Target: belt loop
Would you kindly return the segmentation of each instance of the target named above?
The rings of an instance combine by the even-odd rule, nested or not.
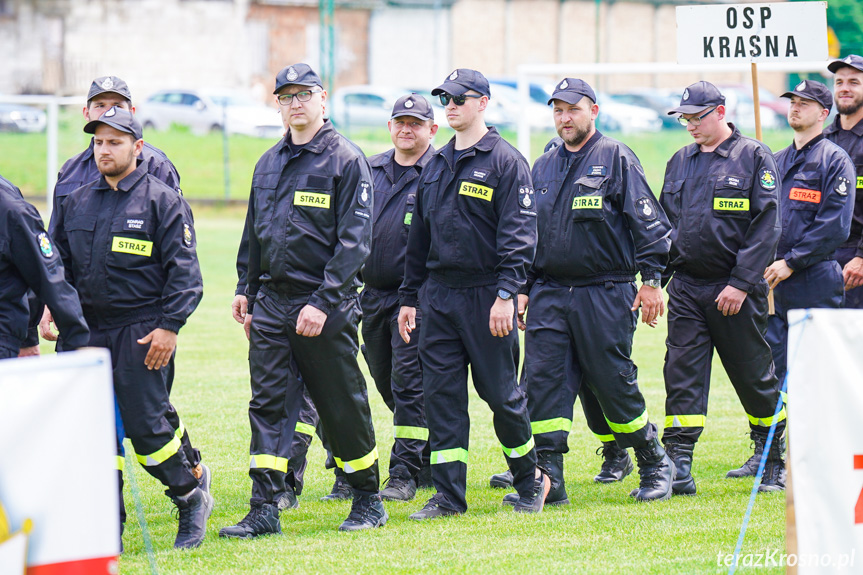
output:
[[[611,281],[606,281],[604,285],[604,286],[606,290],[610,290],[613,289],[614,285],[615,284]]]

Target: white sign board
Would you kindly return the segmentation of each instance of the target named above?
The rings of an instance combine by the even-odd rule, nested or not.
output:
[[[111,358],[106,349],[90,349],[35,358],[0,360],[0,503],[5,507],[10,532],[18,532],[29,519],[32,523],[27,563],[29,575],[49,575],[73,573],[106,574],[116,573],[119,548],[119,522],[116,444]],[[14,573],[0,563],[0,574]]]
[[[760,4],[726,4],[683,6],[676,7],[678,64],[708,64],[755,62],[821,61],[828,59],[828,48],[826,14],[827,2],[785,2]]]
[[[799,575],[834,573],[860,573],[863,566],[863,417],[863,310],[810,309],[789,311],[788,388],[788,441],[791,464],[797,538],[797,554],[788,556],[784,561],[787,566],[797,566]]]

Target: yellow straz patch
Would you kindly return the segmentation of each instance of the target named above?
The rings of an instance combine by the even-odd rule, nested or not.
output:
[[[330,209],[330,194],[296,191],[294,195],[294,205]]]
[[[152,253],[153,242],[144,240],[114,236],[112,243],[112,251],[115,252],[125,253],[150,257]]]
[[[495,189],[484,186],[468,182],[462,182],[459,190],[459,194],[477,198],[487,201],[491,201],[494,190]]]
[[[572,205],[572,209],[602,209],[603,205],[603,197],[599,196],[586,196],[582,197],[574,197]]]
[[[863,176],[857,176],[856,181],[856,186],[858,189],[863,188]]]
[[[713,207],[714,210],[731,211],[749,211],[749,198],[738,199],[718,198],[714,198]]]

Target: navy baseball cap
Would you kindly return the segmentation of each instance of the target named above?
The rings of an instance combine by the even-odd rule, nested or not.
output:
[[[716,86],[709,82],[705,81],[699,81],[689,86],[685,89],[681,98],[680,105],[676,108],[669,111],[667,115],[680,114],[694,114],[712,106],[725,105],[725,99]]]
[[[812,80],[803,80],[792,90],[784,93],[780,96],[789,98],[794,95],[798,96],[802,98],[815,101],[829,111],[832,107],[833,100],[833,96],[827,86],[820,82]]]
[[[465,94],[468,90],[473,90],[482,95],[490,97],[490,89],[488,81],[483,74],[478,71],[469,69],[456,69],[451,73],[441,85],[432,90],[431,95],[437,96],[443,93],[447,93],[454,96],[459,96]]]
[[[131,94],[127,84],[125,81],[115,76],[104,76],[95,79],[92,83],[88,93],[87,102],[91,100],[102,93],[110,92],[115,93],[131,101]]]
[[[134,117],[132,113],[119,107],[115,106],[106,111],[99,119],[88,122],[84,127],[84,132],[90,134],[95,134],[97,128],[99,124],[104,124],[123,132],[129,133],[137,140],[142,139],[142,129],[141,125]]]
[[[548,100],[548,104],[552,104],[553,100],[558,99],[570,104],[576,104],[585,96],[589,98],[592,102],[596,103],[596,96],[593,90],[587,83],[580,79],[570,78],[564,78],[560,83],[556,85],[552,97]]]
[[[852,53],[844,58],[835,60],[828,64],[828,70],[833,73],[837,72],[841,68],[847,66],[863,72],[863,57]]]
[[[434,114],[431,105],[426,98],[416,93],[412,93],[401,97],[397,100],[393,108],[391,119],[401,116],[410,116],[424,120],[434,120]]]
[[[323,87],[323,83],[317,73],[308,65],[304,63],[299,63],[286,67],[279,72],[276,77],[274,94],[277,94],[284,87],[288,85],[313,86],[319,86]]]

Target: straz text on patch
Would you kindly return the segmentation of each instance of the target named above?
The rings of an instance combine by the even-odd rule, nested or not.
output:
[[[294,205],[300,206],[330,209],[330,194],[299,191],[296,191],[294,195]]]
[[[494,189],[489,187],[469,182],[462,182],[459,189],[459,194],[481,199],[487,201],[491,201]]]
[[[145,240],[115,236],[112,242],[112,251],[115,252],[139,255],[149,257],[152,255],[153,242]]]

